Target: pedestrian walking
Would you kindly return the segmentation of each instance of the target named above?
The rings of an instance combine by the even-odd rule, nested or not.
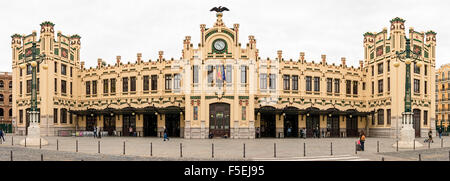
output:
[[[97,131],[98,129],[98,138],[101,138],[102,134],[101,136],[101,129],[99,125]]]
[[[133,128],[131,127],[129,127],[129,136],[133,136]]]
[[[97,127],[94,126],[93,134],[94,138],[97,138]]]
[[[365,135],[365,133],[363,132],[362,131],[360,137],[361,151],[364,151]]]
[[[305,140],[307,136],[307,131],[305,127],[303,130],[303,131],[304,136],[303,134],[304,138]]]
[[[440,127],[438,131],[439,135],[440,140],[442,136],[442,128]]]
[[[0,130],[0,138],[4,141],[1,143],[5,142],[4,133],[4,132],[1,128]]]
[[[432,132],[433,131],[429,130],[428,135],[428,142],[429,142],[433,143],[432,136]]]
[[[166,139],[169,140],[166,127],[164,127],[164,141],[166,141]]]
[[[292,132],[291,127],[288,127],[287,132],[287,137],[290,137],[291,135],[291,130]]]

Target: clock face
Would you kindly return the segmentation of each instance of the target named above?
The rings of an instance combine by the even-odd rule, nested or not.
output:
[[[224,50],[226,45],[224,41],[222,40],[218,40],[216,41],[215,41],[214,45],[213,45],[215,49],[219,51],[223,51]]]

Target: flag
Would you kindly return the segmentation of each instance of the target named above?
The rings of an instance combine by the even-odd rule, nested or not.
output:
[[[226,66],[222,65],[222,80],[226,81],[224,80],[226,80],[225,71],[225,67]]]

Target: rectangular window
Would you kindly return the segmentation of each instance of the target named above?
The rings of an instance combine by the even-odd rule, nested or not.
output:
[[[110,82],[111,86],[110,85],[111,89],[111,93],[115,93],[116,91],[116,80],[117,79],[113,78],[109,80],[111,81]]]
[[[130,77],[130,85],[131,83],[130,90],[131,92],[135,92],[136,90],[136,77]]]
[[[416,79],[414,79],[414,93],[420,93],[420,80]]]
[[[269,74],[269,88],[272,89],[276,89],[276,75],[274,74]]]
[[[61,123],[67,123],[67,113],[66,109],[62,109],[60,110],[61,118]]]
[[[391,123],[391,109],[388,109],[386,110],[387,114],[387,124],[390,125]]]
[[[306,76],[306,84],[305,88],[306,86],[306,91],[312,91],[312,77],[310,76]]]
[[[61,80],[61,92],[64,94],[66,94],[66,81],[65,80]]]
[[[242,106],[242,120],[246,120],[246,106]]]
[[[90,95],[90,81],[87,81],[86,84],[86,95]]]
[[[27,65],[27,75],[32,74],[32,69],[31,65]]]
[[[148,75],[144,75],[146,76],[143,76],[143,91],[148,91],[150,87],[149,86],[149,82],[150,84],[149,80],[149,76]]]
[[[179,90],[181,86],[181,75],[179,74],[174,74],[174,88],[175,90]]]
[[[286,90],[290,90],[290,76],[288,75],[283,75],[283,89]]]
[[[428,125],[428,111],[424,110],[424,123],[422,124],[427,125]]]
[[[73,124],[73,114],[71,113],[69,113],[69,124]]]
[[[96,95],[97,93],[97,82],[98,81],[94,80],[92,82],[92,94]]]
[[[372,76],[374,76],[374,66],[373,65],[371,66]]]
[[[374,81],[372,81],[372,88],[371,86],[372,90],[372,96],[374,93]]]
[[[199,83],[199,79],[197,78],[199,78],[198,65],[194,65],[193,68],[193,83]]]
[[[425,81],[424,84],[424,94],[427,94],[427,81]]]
[[[232,65],[227,65],[226,68],[226,82],[228,83],[232,83]]]
[[[23,110],[19,110],[19,123],[23,123]]]
[[[122,82],[123,84],[123,92],[128,92],[128,86],[129,88],[128,81],[128,77],[124,77]]]
[[[27,80],[26,87],[27,87],[26,92],[27,93],[31,93],[32,81],[33,80]]]
[[[72,95],[73,94],[72,89],[72,82],[70,82],[70,94]]]
[[[418,67],[416,62],[414,62],[414,73],[420,74],[420,67]]]
[[[198,120],[198,107],[196,106],[194,106],[193,117],[194,120]]]
[[[155,75],[152,75],[151,78],[151,86],[152,90],[157,90],[157,77],[159,76]]]
[[[327,91],[328,93],[332,93],[332,78],[327,78]]]
[[[54,119],[54,123],[58,123],[58,109],[54,108],[54,115],[53,113]]]
[[[390,92],[390,77],[388,77],[387,82],[387,91]]]
[[[54,79],[54,85],[55,83],[54,90],[56,94],[57,92],[57,86],[58,88],[57,83],[57,78]]]
[[[379,80],[378,81],[378,93],[383,93],[383,79]]]
[[[378,125],[384,125],[384,110],[383,109],[379,109],[377,113],[378,115]]]
[[[260,89],[267,89],[267,74],[263,73],[261,73],[260,76]]]
[[[165,89],[167,90],[171,90],[172,78],[170,74],[166,74],[168,75],[165,75]]]
[[[74,68],[70,67],[70,77],[72,77],[73,73],[73,69]]]
[[[379,63],[378,66],[378,74],[382,74],[383,72],[383,63]]]
[[[320,77],[314,77],[314,91],[319,92],[320,90]]]
[[[22,94],[23,86],[22,85],[22,81],[20,81],[20,94]]]
[[[247,83],[247,66],[243,65],[241,65],[241,83]]]
[[[23,75],[22,70],[23,69],[18,69],[20,70],[19,73],[20,71],[20,76],[22,76]]]
[[[208,65],[207,70],[208,84],[212,84],[213,82],[213,74],[214,70],[213,72],[213,67],[212,65]],[[167,81],[167,78],[166,79]]]
[[[103,82],[103,93],[106,94],[107,94],[109,90],[108,91],[109,85],[109,80],[108,79],[104,79]]]
[[[66,68],[67,66],[63,64],[61,64],[61,73],[62,75],[66,75]]]
[[[58,65],[57,62],[54,62],[54,72],[57,73],[57,69]]]
[[[335,93],[340,93],[340,79],[334,79],[334,85]]]
[[[425,65],[424,68],[424,75],[427,75],[428,69],[428,65]]]
[[[298,90],[298,76],[297,75],[293,75],[292,78],[292,90]]]
[[[346,80],[346,94],[351,94],[351,80]]]
[[[363,86],[362,89],[365,90],[366,90],[366,84],[367,83],[363,82]]]
[[[387,71],[390,72],[390,60],[388,60],[387,63]]]
[[[358,81],[353,81],[353,94],[356,95],[358,94]]]

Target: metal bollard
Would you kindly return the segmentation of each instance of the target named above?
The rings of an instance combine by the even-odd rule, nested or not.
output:
[[[39,147],[41,150],[41,141],[42,139],[40,137],[40,142]]]
[[[276,159],[276,143],[274,143],[274,156]]]
[[[441,148],[443,148],[443,138],[441,138]]]
[[[78,152],[78,140],[76,140],[76,152]]]
[[[413,150],[415,150],[415,142],[416,142],[414,138],[413,145]]]
[[[398,153],[398,139],[396,142],[396,150]]]
[[[41,161],[43,161],[43,154],[41,154]]]
[[[383,156],[381,160],[381,161],[385,161]]]
[[[150,144],[150,156],[152,156],[152,141]]]
[[[423,161],[421,159],[421,154],[419,154],[419,161]]]
[[[355,154],[357,154],[357,142],[355,142]]]
[[[98,152],[100,155],[100,141],[98,141]]]
[[[125,140],[123,143],[123,155],[125,155]]]
[[[331,141],[330,146],[330,152],[332,156],[333,154],[333,146]]]
[[[430,149],[430,147],[431,141],[428,141],[428,149]]]
[[[379,153],[379,141],[377,141],[377,153]]]
[[[245,158],[245,142],[243,145],[243,158]]]
[[[57,138],[57,146],[56,150],[59,151],[59,140]]]
[[[214,144],[212,142],[212,158],[214,158]]]
[[[12,154],[10,154],[11,158],[11,161],[13,161],[13,152],[12,149],[10,153]]]
[[[180,157],[182,157],[182,143],[180,143]]]
[[[25,147],[27,147],[26,141],[27,139],[25,137]]]
[[[304,141],[304,158],[306,155],[306,143]]]
[[[14,145],[14,141],[13,137],[14,139],[13,135],[11,139],[12,141],[12,145]]]

